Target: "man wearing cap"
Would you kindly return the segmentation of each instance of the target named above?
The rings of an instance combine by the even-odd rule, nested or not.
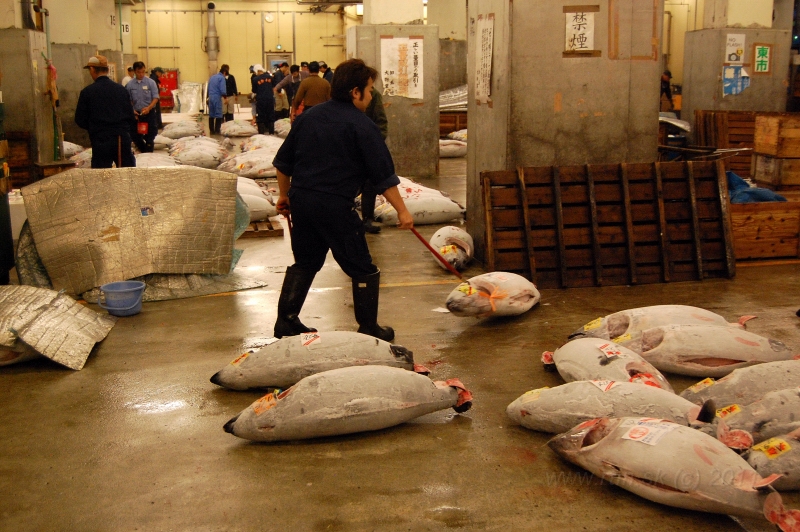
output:
[[[325,61],[320,61],[318,62],[321,75],[322,78],[330,84],[332,81],[333,75],[333,71],[330,69]]]
[[[130,67],[127,67],[127,75],[122,79],[120,84],[124,87],[126,87],[127,83],[132,80],[135,75],[134,70],[132,66],[128,66]]]
[[[275,102],[273,88],[273,80],[271,74],[265,71],[262,65],[258,64],[253,67],[257,75],[252,81],[251,91],[255,95],[256,107],[256,121],[259,134],[269,133],[274,135],[275,109]]]
[[[157,133],[157,118],[153,110],[159,100],[158,88],[153,80],[146,76],[145,63],[138,61],[133,64],[136,77],[128,83],[126,87],[139,124],[147,123],[146,133],[140,133],[138,127],[134,128],[132,136],[133,140],[140,152],[146,153],[154,151],[154,139]]]
[[[223,120],[223,104],[227,102],[227,83],[223,71],[227,69],[228,65],[222,65],[222,68],[210,78],[207,89],[208,95],[209,134],[219,134]]]
[[[292,106],[292,117],[314,106],[329,100],[331,96],[331,84],[324,81],[319,75],[319,63],[313,60],[309,65],[309,75],[306,79],[302,81],[293,99]],[[303,104],[303,111],[298,110],[301,103]]]
[[[113,162],[118,167],[136,167],[136,162],[132,152],[130,132],[136,122],[130,99],[127,90],[108,78],[108,63],[106,57],[97,55],[90,58],[84,68],[88,69],[94,82],[82,90],[79,96],[75,114],[75,124],[88,131],[92,148],[91,168],[111,168]]]
[[[274,159],[280,192],[277,208],[281,214],[291,214],[293,225],[291,242],[295,263],[287,269],[278,303],[278,314],[274,329],[275,337],[291,336],[314,331],[300,321],[299,314],[316,273],[323,267],[329,249],[344,272],[352,278],[353,302],[358,332],[388,341],[393,340],[394,332],[390,327],[382,327],[377,323],[380,271],[372,262],[361,221],[355,210],[354,199],[367,181],[397,210],[400,228],[413,228],[413,219],[404,203],[397,187],[399,183],[391,156],[377,125],[364,114],[370,103],[373,85],[378,73],[359,59],[351,59],[338,66],[331,86],[332,100],[316,105],[298,117]],[[318,82],[328,85],[323,79]]]

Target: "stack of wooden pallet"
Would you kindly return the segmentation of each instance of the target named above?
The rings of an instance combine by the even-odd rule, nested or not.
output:
[[[800,114],[759,114],[756,119],[754,179],[759,185],[776,190],[800,190]]]
[[[695,115],[695,145],[715,147],[719,149],[744,148],[755,148],[756,113],[744,111],[714,111],[696,110]],[[726,170],[732,171],[742,177],[752,177],[752,152],[745,152],[739,155],[725,159]]]

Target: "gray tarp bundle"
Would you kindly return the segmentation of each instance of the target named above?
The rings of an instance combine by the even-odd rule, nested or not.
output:
[[[11,347],[20,340],[45,356],[72,369],[81,370],[94,345],[105,338],[114,325],[116,318],[100,314],[79,304],[67,295],[50,290],[25,286],[0,286],[0,344]]]
[[[440,110],[460,111],[466,111],[468,102],[468,85],[463,85],[454,88],[441,91],[439,95],[439,106]]]
[[[55,289],[79,294],[108,282],[123,280],[154,273],[187,274],[227,274],[231,270],[236,212],[236,177],[227,173],[195,168],[124,168],[104,170],[74,169],[22,188],[29,223],[38,253]]]

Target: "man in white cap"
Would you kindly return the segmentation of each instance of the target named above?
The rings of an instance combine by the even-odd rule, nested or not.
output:
[[[130,97],[126,89],[108,78],[108,63],[106,57],[97,55],[90,58],[84,68],[88,70],[94,82],[82,90],[79,96],[75,114],[75,124],[88,131],[92,148],[91,168],[111,168],[113,163],[118,167],[136,167],[136,162],[132,152],[130,131],[137,124]]]

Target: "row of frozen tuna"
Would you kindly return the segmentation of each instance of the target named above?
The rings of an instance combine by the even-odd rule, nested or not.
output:
[[[210,378],[212,383],[234,390],[269,388],[274,390],[253,403],[225,424],[224,430],[238,437],[258,441],[277,441],[305,439],[379,430],[400,424],[426,414],[451,407],[460,414],[471,407],[472,396],[459,380],[433,381],[426,376],[428,369],[414,364],[413,353],[402,347],[359,333],[344,331],[310,333],[281,339],[257,351],[239,356]]]

